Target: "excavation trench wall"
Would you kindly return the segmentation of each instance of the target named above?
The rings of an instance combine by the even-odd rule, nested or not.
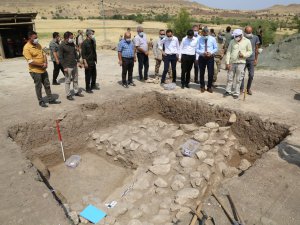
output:
[[[117,99],[112,99],[100,104],[91,103],[82,105],[76,110],[68,112],[61,116],[63,119],[60,124],[67,156],[86,150],[86,141],[91,131],[116,125],[132,119],[137,119],[160,114],[167,119],[181,124],[188,123],[195,123],[200,126],[212,121],[216,122],[221,126],[229,126],[228,121],[232,113],[236,113],[237,121],[231,125],[232,131],[239,140],[240,144],[245,146],[250,150],[247,158],[251,159],[255,159],[266,151],[272,148],[281,142],[289,133],[288,126],[273,122],[261,120],[258,115],[247,113],[238,112],[228,109],[216,106],[211,106],[202,100],[185,97],[180,97],[175,94],[165,94],[152,92],[131,96],[127,96]],[[12,126],[8,131],[8,135],[21,146],[22,150],[29,159],[39,158],[48,166],[54,165],[61,161],[60,147],[57,139],[57,135],[54,118],[46,120],[29,122]]]

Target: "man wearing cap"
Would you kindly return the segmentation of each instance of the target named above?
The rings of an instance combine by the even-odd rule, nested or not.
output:
[[[199,62],[200,74],[200,88],[202,93],[205,92],[205,82],[204,78],[205,72],[206,67],[207,67],[208,73],[208,79],[207,90],[210,94],[211,93],[213,92],[212,87],[214,72],[214,57],[218,50],[218,48],[217,43],[215,38],[209,35],[209,29],[205,26],[202,30],[202,36],[200,37],[196,51],[199,55],[198,64]]]
[[[149,55],[147,38],[145,33],[143,31],[143,27],[139,26],[137,28],[137,34],[134,39],[134,42],[136,49],[138,61],[138,64],[139,78],[141,82],[144,78],[145,82],[148,78],[149,63],[149,59],[148,55]],[[144,77],[143,74],[143,67],[144,69]]]
[[[227,81],[226,92],[224,93],[224,97],[228,96],[232,94],[235,99],[239,98],[240,93],[240,89],[241,83],[244,77],[244,72],[246,61],[246,59],[250,57],[252,54],[252,48],[250,40],[249,40],[243,36],[243,32],[241,29],[238,29],[234,30],[233,35],[234,39],[231,41],[227,50],[226,57],[226,69],[228,70]],[[234,88],[233,86],[233,82],[235,78],[236,82],[236,84]]]
[[[96,48],[94,38],[94,32],[90,29],[86,31],[86,38],[83,42],[81,48],[81,53],[85,70],[85,74],[86,92],[89,93],[93,93],[92,89],[99,90],[99,87],[96,86],[96,81],[97,73],[96,69],[97,57]]]
[[[181,68],[182,72],[181,75],[181,79],[182,89],[187,88],[189,88],[190,78],[190,74],[192,67],[195,62],[196,58],[196,50],[198,43],[198,38],[194,36],[194,31],[192,30],[188,30],[187,32],[187,36],[183,38],[181,43],[180,45],[179,62],[181,62]]]
[[[44,53],[40,44],[39,44],[37,32],[31,31],[28,34],[28,41],[25,45],[23,49],[23,54],[28,63],[29,67],[29,72],[35,84],[35,89],[38,100],[41,107],[48,107],[46,103],[44,101],[42,97],[42,86],[44,86],[45,91],[47,95],[49,105],[50,104],[59,104],[60,102],[53,99],[51,92],[50,84],[47,71],[46,70],[48,65],[47,60],[46,54]]]
[[[257,64],[258,60],[258,51],[260,43],[259,37],[253,34],[253,29],[251,26],[247,26],[245,29],[245,37],[250,40],[252,47],[252,51],[253,51],[252,55],[248,58],[246,60],[246,68],[244,68],[248,70],[248,77],[247,90],[246,90],[249,95],[252,95],[251,87],[254,76],[254,69]],[[240,89],[241,89],[241,93],[243,92],[244,88],[244,80],[243,78]]]

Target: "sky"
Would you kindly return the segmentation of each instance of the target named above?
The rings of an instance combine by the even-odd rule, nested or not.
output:
[[[296,3],[300,4],[300,0],[246,0],[248,1],[240,0],[195,0],[193,1],[198,2],[207,6],[215,8],[228,9],[234,9],[251,10],[262,9],[267,8],[276,4],[286,5],[294,3]]]

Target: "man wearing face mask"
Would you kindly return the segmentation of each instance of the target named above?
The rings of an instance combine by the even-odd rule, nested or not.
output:
[[[124,39],[123,39],[119,42],[118,49],[118,53],[119,65],[122,66],[122,86],[128,89],[128,85],[132,86],[136,86],[133,82],[133,74],[134,62],[136,61],[136,57],[134,51],[134,45],[132,41],[131,40],[131,33],[127,31],[124,35]],[[126,76],[128,72],[128,81],[126,80]]]
[[[204,77],[206,68],[207,66],[208,74],[208,78],[207,91],[211,93],[213,92],[212,87],[214,72],[214,57],[217,52],[218,52],[218,48],[217,43],[215,38],[209,35],[209,29],[205,26],[202,30],[202,35],[199,40],[196,52],[200,55],[198,60],[200,72],[200,88],[202,93],[205,92],[205,82]]]
[[[243,36],[243,32],[241,29],[237,29],[233,31],[233,35],[234,39],[231,41],[227,50],[226,57],[226,69],[228,70],[227,81],[226,91],[224,95],[224,97],[228,96],[232,94],[235,99],[239,98],[240,92],[240,86],[242,81],[244,77],[244,72],[246,61],[246,59],[252,55],[252,48],[251,43],[248,39]],[[233,87],[233,82],[235,78],[236,82],[235,87]]]
[[[252,95],[251,86],[253,80],[254,74],[254,69],[257,64],[258,60],[258,51],[260,43],[259,37],[255,35],[253,35],[253,29],[251,26],[247,26],[245,29],[245,37],[250,40],[252,46],[252,50],[253,52],[251,56],[250,57],[246,59],[246,68],[244,68],[248,70],[248,77],[247,90],[246,90],[249,95]],[[243,78],[241,85],[240,90],[241,88],[241,93],[243,92],[244,88],[244,80]]]
[[[43,51],[41,46],[38,42],[38,37],[36,32],[32,31],[31,30],[28,34],[28,41],[25,45],[23,49],[23,54],[28,63],[29,67],[29,72],[35,84],[35,89],[38,100],[41,107],[48,107],[46,103],[43,101],[42,94],[42,85],[43,85],[48,98],[49,104],[58,104],[62,102],[53,99],[52,96],[51,91],[50,84],[47,71],[46,70],[48,65],[47,60],[46,54]]]
[[[96,82],[97,72],[96,67],[97,59],[97,55],[95,45],[93,38],[93,33],[91,30],[87,30],[86,33],[86,38],[82,44],[81,51],[83,61],[85,70],[85,74],[86,92],[89,93],[93,93],[92,89],[100,90],[98,89],[100,88],[96,86]]]
[[[162,58],[164,58],[161,51],[160,52],[159,45],[160,41],[165,37],[165,29],[164,31],[163,29],[159,31],[159,37],[158,39],[154,41],[153,46],[153,54],[155,58],[156,63],[155,66],[155,75],[157,79],[159,76],[159,69],[161,65],[161,63],[164,59]],[[168,73],[170,77],[172,76],[171,73],[171,68],[170,66]]]
[[[65,75],[65,88],[68,100],[74,100],[70,90],[71,79],[72,79],[75,96],[82,97],[84,96],[79,92],[78,81],[78,66],[82,67],[79,63],[79,59],[73,37],[73,33],[69,32],[64,33],[64,41],[60,44],[59,49],[59,54],[61,59],[61,63],[64,69]]]
[[[134,42],[136,49],[138,61],[138,64],[139,78],[141,82],[144,78],[145,82],[148,78],[149,63],[149,59],[148,54],[149,56],[148,48],[148,44],[146,35],[143,31],[143,27],[139,26],[138,25],[137,30],[138,35],[135,36],[134,41]],[[144,77],[143,74],[143,66],[144,68]]]
[[[196,50],[198,43],[198,38],[194,36],[194,31],[192,30],[188,30],[187,32],[187,36],[183,38],[180,47],[179,62],[181,62],[181,71],[182,69],[181,75],[181,79],[182,89],[187,88],[189,88],[190,78],[190,73],[193,65],[197,57],[196,56]]]
[[[196,57],[194,64],[194,82],[197,84],[199,84],[199,71],[198,58]],[[195,36],[198,40],[200,38],[199,31],[199,25],[195,25],[192,27],[194,34],[194,38]]]
[[[172,82],[176,84],[176,66],[179,55],[180,50],[179,47],[179,42],[177,37],[173,36],[173,31],[169,28],[166,32],[167,36],[160,41],[159,45],[159,49],[161,50],[164,57],[164,70],[162,75],[161,84],[165,84],[166,75],[169,69],[170,64],[171,62],[172,72]]]
[[[59,48],[60,36],[58,32],[54,32],[53,35],[53,39],[50,43],[49,45],[50,51],[51,60],[52,60],[54,68],[53,71],[53,80],[52,85],[59,85],[61,84],[57,82],[57,78],[59,74],[60,69],[64,75],[64,71],[62,66],[60,62],[58,52],[59,54]]]

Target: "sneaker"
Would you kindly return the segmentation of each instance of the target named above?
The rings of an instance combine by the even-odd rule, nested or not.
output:
[[[188,88],[190,88],[188,83],[187,85],[186,83],[185,87]]]
[[[75,99],[71,96],[72,95],[68,96],[67,97],[68,100],[73,101]]]
[[[51,100],[47,103],[52,104],[60,104],[62,102],[60,101],[59,101],[55,99],[53,100]]]
[[[84,97],[84,95],[78,92],[78,93],[75,94],[75,96],[82,97]]]
[[[127,84],[131,86],[136,86],[136,84],[132,82],[131,82]]]
[[[231,93],[227,92],[226,91],[223,95],[223,97],[227,97],[231,95]]]
[[[39,102],[39,105],[44,108],[48,107],[48,106],[44,101],[40,101],[42,102]]]
[[[124,88],[128,88],[128,84],[124,83],[126,84],[122,84],[122,85]]]

